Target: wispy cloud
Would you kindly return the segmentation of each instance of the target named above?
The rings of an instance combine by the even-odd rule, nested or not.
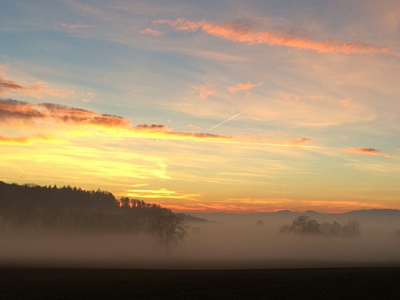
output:
[[[274,139],[274,140],[261,137],[243,137],[239,138],[236,138],[236,140],[240,140],[244,142],[253,143],[266,144],[287,145],[294,145],[292,146],[305,144],[310,142],[311,140],[310,138],[288,139],[278,139],[280,140]]]
[[[38,134],[39,135],[29,136],[19,136],[17,137],[0,135],[0,144],[27,144],[35,140],[48,141],[52,141],[52,139],[46,135]]]
[[[61,90],[56,90],[49,88],[45,82],[39,81],[36,85],[32,86],[24,86],[14,81],[5,79],[0,77],[0,94],[15,93],[23,95],[38,95],[40,98],[40,94],[45,94],[57,97],[66,97],[71,94]]]
[[[100,130],[123,137],[147,138],[154,139],[203,141],[225,143],[240,144],[274,146],[283,147],[312,148],[317,146],[307,145],[311,140],[310,138],[297,138],[276,140],[268,139],[262,137],[221,135],[199,132],[194,132],[174,131],[173,128],[159,124],[139,124],[133,125],[129,120],[119,116],[95,113],[87,110],[69,107],[57,104],[48,103],[34,104],[21,101],[0,99],[0,123],[4,123],[10,126],[17,126],[21,124],[29,125],[31,129],[36,128],[43,128],[44,123],[51,133],[52,124],[62,124],[68,126],[73,126],[72,131],[66,131],[73,134],[75,126],[81,128],[80,130],[86,130],[84,126],[91,126],[90,131],[94,127]],[[20,142],[24,142],[21,137]]]
[[[212,95],[216,92],[215,85],[207,83],[204,84],[195,86],[192,86],[193,92],[197,94],[200,99],[205,100],[211,95]]]
[[[374,155],[382,155],[389,158],[394,158],[397,156],[389,154],[385,154],[383,151],[372,148],[350,148],[352,147],[343,149],[343,151],[357,154]]]
[[[60,26],[64,28],[71,29],[75,29],[90,28],[91,26],[91,25],[79,23],[75,24],[61,23],[60,22]]]
[[[255,83],[248,82],[244,84],[242,83],[240,83],[234,86],[230,86],[228,89],[230,93],[235,93],[241,91],[245,91],[250,90],[256,87],[261,85],[261,83],[253,84]]]
[[[47,103],[35,104],[14,100],[0,100],[0,121],[8,121],[13,120],[24,121],[51,120],[65,123],[84,124],[103,126],[117,126],[121,127],[129,125],[129,121],[121,117],[103,114],[99,114],[82,109],[72,108],[57,104]]]
[[[168,203],[162,204],[165,206],[175,210],[188,212],[193,211],[212,213],[213,212],[233,212],[248,213],[272,211],[277,211],[285,209],[293,209],[293,205],[294,201],[292,199],[282,198],[264,198],[260,199],[254,198],[229,198],[225,199],[214,199],[210,202],[202,201],[188,201],[185,203],[180,203],[182,202],[172,204]]]
[[[348,106],[351,102],[351,99],[350,98],[347,98],[340,100],[339,103],[344,106]]]
[[[201,195],[197,194],[188,194],[180,192],[170,190],[165,188],[160,188],[162,189],[140,189],[128,190],[128,196],[131,197],[145,198],[154,199],[160,198],[177,199],[182,199],[189,200],[192,198],[198,197]]]
[[[145,137],[161,139],[209,140],[222,141],[231,139],[231,136],[225,136],[205,133],[189,132],[178,132],[167,126],[154,124],[150,125],[144,124],[132,125],[129,120],[119,116],[104,114],[100,114],[86,110],[64,106],[63,105],[48,103],[34,104],[26,102],[14,100],[4,100],[0,99],[0,122],[25,122],[31,124],[37,124],[44,121],[55,122],[73,125],[82,125],[95,126],[103,128],[114,128],[119,129],[121,133],[128,135],[139,137]]]
[[[383,152],[380,150],[375,149],[371,148],[347,148],[343,150],[346,152],[355,153],[359,154],[374,155],[381,155]]]
[[[147,28],[141,31],[142,34],[146,34],[154,36],[159,36],[164,34],[164,32],[160,31],[150,28]]]
[[[25,87],[13,81],[0,78],[0,94],[4,94],[11,91],[19,93],[30,92],[36,92],[40,91],[40,87],[36,86],[29,87]]]
[[[194,32],[200,30],[213,36],[219,37],[236,42],[255,44],[264,44],[280,46],[292,47],[300,49],[314,50],[319,52],[332,53],[336,52],[341,53],[380,53],[391,54],[390,49],[376,46],[366,43],[357,42],[349,43],[343,43],[330,40],[321,42],[307,38],[298,37],[277,32],[267,31],[259,31],[253,30],[233,20],[227,22],[223,24],[216,24],[202,20],[200,21],[191,21],[184,18],[173,20],[158,20],[153,23],[158,24],[166,24],[178,31]]]

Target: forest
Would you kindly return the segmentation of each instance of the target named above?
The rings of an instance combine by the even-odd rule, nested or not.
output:
[[[183,238],[186,234],[187,227],[186,222],[191,221],[205,221],[205,220],[184,214],[176,214],[171,211],[156,204],[150,204],[141,200],[124,197],[117,200],[112,193],[98,189],[97,191],[89,190],[84,190],[80,188],[67,186],[60,187],[54,186],[41,186],[33,184],[18,185],[0,182],[0,232],[20,230],[33,232],[38,231],[59,231],[115,233],[151,233],[157,235],[162,242],[168,244]]]

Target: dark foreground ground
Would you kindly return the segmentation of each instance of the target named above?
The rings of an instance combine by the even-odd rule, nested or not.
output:
[[[209,271],[167,270],[139,270],[105,269],[0,268],[0,299],[118,299],[235,299],[295,299],[400,299],[400,268],[380,267],[373,267],[358,268],[327,268],[293,269],[241,270],[213,270]]]

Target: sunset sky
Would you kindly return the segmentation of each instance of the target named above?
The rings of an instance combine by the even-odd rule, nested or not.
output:
[[[341,212],[357,209],[387,208],[400,209],[400,0],[298,0],[199,1],[107,0],[2,0],[0,8],[0,180],[10,183],[29,183],[108,190],[117,197],[126,196],[169,207],[175,211],[226,212],[248,212],[288,210],[299,211]]]

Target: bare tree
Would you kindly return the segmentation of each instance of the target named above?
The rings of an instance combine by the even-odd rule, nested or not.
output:
[[[309,233],[320,233],[320,225],[316,220],[312,219],[311,219],[307,216],[302,215],[293,220],[293,221],[291,225],[286,225],[282,226],[280,231],[283,233],[300,233],[304,234]]]
[[[359,221],[355,220],[349,220],[347,224],[344,226],[343,227],[343,231],[344,235],[351,236],[358,236],[361,234],[360,231],[361,226]]]
[[[158,235],[160,241],[167,249],[169,252],[169,246],[173,243],[179,243],[177,242],[182,241],[187,234],[187,230],[188,226],[184,225],[182,217],[174,215],[168,215],[166,216],[162,216],[158,217],[154,224],[154,228]]]

